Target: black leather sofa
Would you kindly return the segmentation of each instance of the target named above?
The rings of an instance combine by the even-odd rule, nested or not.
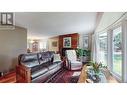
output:
[[[63,64],[63,62],[61,61],[53,62],[53,56],[54,52],[48,51],[49,52],[35,53],[21,54],[19,57],[19,65],[18,65],[16,70],[17,72],[16,76],[17,80],[17,82],[31,82],[35,83],[42,82],[46,82],[48,80],[56,73],[62,68]]]

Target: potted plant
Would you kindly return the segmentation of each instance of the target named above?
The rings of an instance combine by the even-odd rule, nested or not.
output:
[[[78,48],[76,51],[78,57],[78,59],[79,57],[82,62],[86,62],[90,60],[90,52],[91,54],[90,50],[89,50]]]
[[[99,82],[100,80],[99,76],[100,72],[100,68],[102,68],[102,63],[93,62],[89,62],[89,65],[92,66],[92,69],[94,73],[93,74],[92,76],[91,74],[92,79],[96,82]]]
[[[83,56],[83,49],[78,48],[77,50],[76,48],[76,53],[78,58],[81,58],[79,57]]]
[[[83,57],[82,61],[85,62],[89,61],[90,60],[91,52],[92,51],[84,49],[83,52]]]
[[[92,66],[93,70],[95,74],[99,74],[100,70],[101,67],[102,69],[102,63],[100,62],[101,63],[93,62],[89,62],[89,65]]]

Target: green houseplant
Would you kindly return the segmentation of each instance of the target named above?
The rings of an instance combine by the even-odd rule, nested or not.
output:
[[[90,60],[91,51],[90,50],[78,48],[76,51],[78,58],[79,58],[84,62],[88,61],[89,60]]]
[[[92,66],[95,73],[95,74],[99,74],[100,70],[101,66],[102,68],[102,63],[100,62],[101,63],[93,62],[92,61],[88,63],[90,64],[88,65]]]
[[[76,48],[76,53],[78,57],[84,56],[83,55],[83,49],[78,48],[77,50]]]

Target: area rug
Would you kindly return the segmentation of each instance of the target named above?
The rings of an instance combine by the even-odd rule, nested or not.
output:
[[[69,71],[65,69],[61,72],[51,80],[50,81],[49,83],[77,83],[79,78],[80,71]]]
[[[77,72],[73,72],[73,74],[70,79],[70,83],[77,83],[78,82],[81,71],[75,71]]]

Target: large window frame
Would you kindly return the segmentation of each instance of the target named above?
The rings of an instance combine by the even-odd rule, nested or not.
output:
[[[107,34],[108,40],[108,44],[107,42],[108,48],[108,56],[107,61],[108,59],[107,64],[108,68],[114,77],[120,82],[126,82],[127,84],[127,19],[124,19],[122,20],[118,23],[112,26],[105,30],[106,31],[108,35]],[[113,41],[113,31],[116,27],[117,28],[120,27],[122,28],[121,33],[122,31],[122,72],[121,76],[120,76],[116,74],[112,71],[113,63],[113,57],[112,59],[113,54],[112,51],[113,47],[112,43],[113,43],[112,39]],[[98,32],[94,33],[98,35],[95,35],[97,39],[96,40],[97,44],[95,44],[96,50],[95,48],[96,52],[95,50],[95,55],[97,55],[95,59],[97,62],[98,60],[98,56],[99,58],[98,51],[99,46],[98,39],[99,41],[98,37],[100,33],[104,33],[103,32],[97,33]]]
[[[115,77],[120,81],[122,80],[122,75],[123,77],[122,70],[123,66],[122,68],[123,60],[122,61],[123,57],[123,49],[122,47],[121,54],[122,52],[121,57],[122,57],[121,62],[122,60],[121,65],[121,74],[118,74],[118,73],[114,71],[114,66],[113,68],[114,64],[113,62],[114,58],[114,51],[113,53],[114,49],[113,39],[114,35],[113,34],[115,33],[113,33],[115,29],[119,28],[120,26],[121,30],[121,35],[123,31],[122,30],[122,25],[120,25],[122,24],[118,25],[110,30],[111,34],[110,32],[111,36],[110,43],[111,49],[110,47],[111,51],[110,54],[111,52],[110,58],[113,58],[109,61],[111,61],[110,66],[111,67],[110,70]],[[121,40],[122,40],[122,39],[121,38]],[[123,46],[123,43],[122,44]]]
[[[112,46],[113,42],[112,39],[113,41],[113,30],[119,27],[123,28],[122,27],[122,25],[120,24],[116,26],[109,29],[109,30],[102,32],[98,33],[98,42],[99,40],[99,35],[102,33],[107,32],[107,64],[108,68],[113,75],[115,77],[120,81],[122,81],[123,74],[123,70],[121,75],[122,76],[120,76],[114,72],[113,71],[113,57],[112,59],[113,54],[112,49],[113,51],[113,44]],[[123,51],[122,53],[122,65],[123,63]],[[99,41],[98,43],[98,49],[99,47]],[[121,32],[123,32],[122,30]],[[122,38],[122,40],[123,40],[123,39]],[[122,42],[122,44],[123,44],[123,43]],[[98,56],[99,56],[99,55],[98,54]],[[123,66],[122,67],[123,69]]]

